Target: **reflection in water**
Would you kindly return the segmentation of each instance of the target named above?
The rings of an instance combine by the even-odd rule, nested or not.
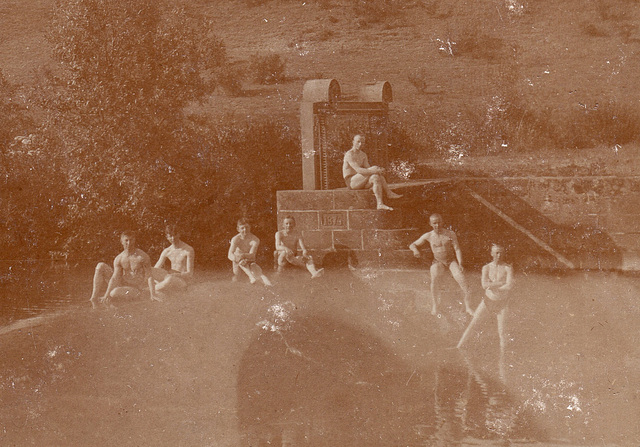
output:
[[[287,329],[275,330],[263,326],[241,358],[238,380],[238,418],[245,445],[321,446],[450,445],[468,438],[502,440],[540,437],[533,427],[532,421],[520,412],[501,382],[485,376],[455,350],[447,351],[447,355],[435,354],[432,362],[418,371],[409,367],[378,339],[360,329],[325,316],[298,317]]]
[[[90,271],[85,267],[79,268],[62,261],[0,261],[0,325],[5,325],[16,320],[35,316],[46,311],[61,309],[73,303],[77,303],[80,298],[84,301],[85,297],[82,293],[86,289],[87,279]],[[90,290],[85,292],[87,297]]]

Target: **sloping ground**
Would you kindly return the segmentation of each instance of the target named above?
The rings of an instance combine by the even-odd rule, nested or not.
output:
[[[523,2],[515,0],[442,1],[396,3],[390,13],[375,23],[374,17],[354,13],[353,2],[345,0],[325,1],[266,1],[261,6],[250,6],[247,0],[211,1],[201,0],[197,2],[182,2],[196,14],[203,13],[212,18],[215,32],[224,40],[232,58],[245,69],[252,54],[278,53],[286,59],[288,82],[277,86],[259,86],[246,81],[247,96],[236,98],[217,94],[205,109],[210,115],[231,114],[239,119],[264,115],[284,116],[297,126],[297,108],[304,81],[311,78],[326,77],[338,79],[348,94],[353,94],[361,83],[376,80],[389,80],[394,90],[393,113],[397,119],[415,118],[423,113],[434,115],[457,113],[479,104],[488,111],[514,98],[520,98],[539,109],[571,109],[603,106],[610,100],[637,105],[638,85],[632,80],[639,67],[640,34],[637,25],[640,9],[637,3],[620,0],[602,0],[586,3],[580,0]],[[11,80],[28,81],[32,79],[31,70],[50,64],[48,47],[43,38],[53,0],[9,0],[0,5],[0,65]],[[426,90],[421,94],[410,84],[409,75],[422,69]]]

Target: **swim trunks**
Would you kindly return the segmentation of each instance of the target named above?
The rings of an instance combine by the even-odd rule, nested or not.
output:
[[[506,307],[508,303],[508,299],[498,300],[493,300],[487,297],[484,297],[483,300],[488,311],[493,314],[497,314],[501,311]]]

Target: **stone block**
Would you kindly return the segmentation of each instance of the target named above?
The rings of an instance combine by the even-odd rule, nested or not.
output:
[[[387,250],[383,251],[373,250],[361,250],[352,252],[357,262],[357,267],[362,268],[387,269],[396,268],[400,269],[405,268],[415,269],[424,267],[424,263],[420,260],[414,257],[410,250]]]
[[[277,191],[277,204],[279,212],[284,210],[291,211],[314,210],[329,210],[333,209],[333,191]]]
[[[328,230],[311,230],[309,231],[303,231],[302,235],[304,243],[307,248],[316,250],[321,249],[332,249],[332,231]]]
[[[296,227],[299,231],[310,230],[319,230],[319,219],[317,211],[287,211],[285,212],[278,212],[278,229],[282,229],[282,224],[285,217],[290,215],[294,218],[296,223]]]
[[[389,230],[373,229],[371,230],[363,230],[363,249],[368,250],[368,249],[375,250],[381,249],[386,250],[408,249],[409,245],[419,237],[421,233],[416,229],[397,229]]]
[[[358,267],[358,262],[356,254],[357,250],[340,249],[335,250],[329,250],[317,251],[320,262],[316,260],[316,264],[326,269],[345,269]]]
[[[405,227],[404,222],[404,215],[401,210],[388,211],[368,210],[348,210],[349,229],[354,230],[378,228],[381,229],[396,229]]]
[[[333,230],[333,242],[335,248],[362,249],[362,231],[358,230],[349,230],[345,231],[337,230]]]
[[[604,229],[609,232],[616,233],[640,233],[640,213],[627,214],[619,213],[609,213],[606,215],[599,216],[604,222]]]
[[[621,251],[635,251],[640,253],[640,234],[626,234],[614,233],[609,235],[612,240]]]
[[[334,190],[334,208],[337,210],[347,210],[354,209],[358,210],[365,209],[369,209],[376,210],[376,202],[374,194],[370,189],[364,190],[348,190]]]
[[[343,210],[332,210],[328,211],[319,211],[319,228],[324,230],[328,230],[339,229],[346,230],[348,227],[348,219],[347,212]]]

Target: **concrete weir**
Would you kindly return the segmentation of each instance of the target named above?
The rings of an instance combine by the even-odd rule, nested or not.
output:
[[[512,262],[522,269],[640,270],[640,177],[594,177],[525,177],[438,179],[396,184],[392,187],[405,197],[393,203],[394,211],[377,211],[372,191],[355,191],[346,189],[291,191],[278,191],[277,196],[278,220],[280,224],[286,214],[295,217],[306,244],[320,263],[329,267],[335,265],[366,266],[378,268],[415,268],[425,262],[416,260],[408,249],[409,244],[424,232],[429,231],[428,216],[437,212],[444,216],[445,224],[458,234],[466,265],[476,267],[488,261],[490,244],[495,241],[506,244]],[[424,256],[429,259],[427,249]]]

